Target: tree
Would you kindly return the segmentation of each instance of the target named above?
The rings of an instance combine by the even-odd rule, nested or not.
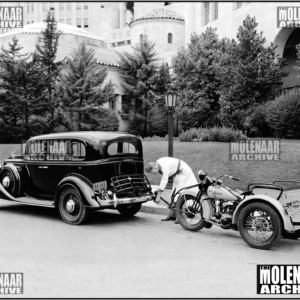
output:
[[[143,128],[143,135],[147,137],[147,119],[148,111],[152,106],[150,99],[151,95],[150,93],[153,89],[152,85],[154,82],[154,77],[158,68],[157,63],[159,59],[154,49],[156,44],[150,41],[147,34],[144,34],[139,44],[133,47],[133,53],[123,52],[125,53],[118,53],[120,58],[119,63],[122,69],[121,76],[123,80],[122,86],[125,92],[132,101],[134,105],[134,110],[135,118],[141,120]]]
[[[0,76],[1,81],[0,88],[4,91],[0,97],[0,112],[2,137],[2,141],[11,142],[17,142],[23,139],[29,138],[33,133],[33,127],[36,127],[37,123],[44,123],[38,120],[37,116],[43,116],[45,110],[44,93],[43,95],[44,88],[43,83],[40,79],[42,75],[38,59],[35,55],[22,55],[18,52],[23,48],[18,44],[18,40],[14,37],[7,50],[2,47],[0,55],[0,65],[1,69]]]
[[[237,43],[232,42],[227,53],[227,59],[230,63],[219,67],[219,74],[222,85],[220,89],[220,103],[222,124],[226,125],[233,126],[239,129],[245,129],[245,119],[249,113],[248,109],[252,110],[253,105],[261,104],[274,99],[281,88],[282,84],[282,79],[287,75],[282,69],[284,65],[284,60],[278,58],[275,52],[276,46],[272,44],[266,48],[264,45],[266,40],[261,33],[258,33],[256,29],[257,25],[256,19],[247,16],[242,25],[238,28],[237,39]]]
[[[58,105],[55,94],[57,83],[58,74],[60,70],[59,66],[62,63],[56,61],[57,55],[59,37],[63,33],[57,29],[57,23],[53,14],[50,10],[46,15],[45,22],[46,28],[41,32],[42,36],[38,38],[38,42],[36,45],[36,55],[40,63],[44,76],[39,80],[43,80],[46,90],[45,96],[49,105],[48,105],[47,109],[50,113],[50,118],[48,121],[49,131],[53,131],[53,125],[55,122],[55,109]]]
[[[175,78],[174,77],[175,85],[181,93],[181,99],[179,108],[181,124],[184,129],[192,127],[210,126],[218,124],[219,102],[219,89],[221,82],[218,76],[218,69],[222,61],[223,53],[226,49],[226,42],[220,41],[216,33],[216,29],[207,28],[205,32],[201,34],[192,34],[191,40],[186,49],[180,49],[175,57],[174,56],[172,62]]]
[[[62,108],[68,117],[70,121],[68,124],[70,130],[93,130],[101,121],[97,112],[103,104],[111,100],[115,100],[115,96],[112,82],[104,83],[107,75],[106,69],[97,64],[94,50],[87,47],[85,43],[81,43],[73,52],[66,62],[63,63],[63,68],[60,76],[61,80],[60,87],[60,98],[62,101]]]
[[[149,99],[152,104],[152,106],[149,111],[147,120],[149,125],[149,130],[148,130],[151,135],[164,135],[168,133],[168,111],[165,102],[164,96],[168,90],[172,88],[171,84],[172,80],[170,73],[170,69],[168,65],[163,62],[159,66],[157,71],[153,77],[153,82],[152,86],[153,90],[150,91],[150,95]]]

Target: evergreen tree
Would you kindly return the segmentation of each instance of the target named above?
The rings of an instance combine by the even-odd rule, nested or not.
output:
[[[261,33],[258,33],[256,29],[258,25],[255,18],[248,17],[243,21],[243,25],[239,27],[237,35],[237,43],[232,43],[227,54],[227,58],[230,62],[229,65],[221,66],[219,70],[219,75],[222,82],[220,102],[221,110],[221,117],[223,125],[232,125],[239,129],[245,129],[245,121],[248,115],[252,113],[254,107],[258,105],[274,99],[281,88],[282,84],[282,79],[287,75],[282,69],[284,65],[284,61],[276,56],[275,51],[276,47],[272,44],[266,48],[264,45],[266,40]]]
[[[165,99],[164,97],[167,91],[172,88],[171,85],[172,79],[170,73],[170,69],[168,65],[163,62],[159,67],[153,78],[153,82],[152,86],[153,90],[150,91],[150,99],[152,106],[148,113],[149,133],[152,135],[161,135],[163,136],[168,133],[168,112],[167,108],[165,104]]]
[[[226,51],[226,41],[220,41],[216,33],[216,29],[207,28],[205,32],[201,34],[192,34],[191,40],[186,49],[180,49],[175,57],[174,56],[172,62],[175,78],[175,85],[178,89],[182,97],[179,108],[181,124],[184,129],[192,127],[210,126],[218,124],[219,104],[219,89],[221,82],[218,76],[218,70],[221,63],[224,51]]]
[[[94,50],[87,48],[86,43],[81,43],[73,52],[70,57],[67,58],[67,62],[63,62],[63,68],[60,76],[61,80],[60,87],[60,98],[62,101],[62,109],[67,115],[70,121],[69,124],[64,124],[71,130],[94,130],[97,126],[94,124],[100,124],[101,120],[97,111],[104,103],[115,99],[115,96],[113,86],[111,82],[104,84],[107,74],[106,70],[97,63]]]
[[[134,106],[135,119],[139,120],[143,128],[143,135],[147,137],[147,120],[148,110],[153,106],[150,100],[151,96],[150,92],[154,90],[152,86],[157,69],[158,58],[154,49],[155,47],[155,43],[150,41],[147,34],[144,34],[139,44],[133,47],[133,53],[119,53],[120,60],[119,63],[122,69],[121,77],[123,78],[123,83],[122,85],[125,92],[132,101]],[[135,123],[133,119],[133,127]]]
[[[43,70],[44,76],[40,79],[44,81],[46,91],[45,96],[49,105],[48,105],[47,109],[50,113],[50,120],[48,120],[49,130],[52,131],[53,123],[55,123],[55,116],[54,118],[55,109],[58,105],[55,94],[58,74],[60,70],[59,65],[62,63],[56,61],[58,46],[59,37],[63,33],[57,29],[57,23],[53,14],[50,10],[46,15],[45,22],[46,28],[41,32],[42,36],[38,38],[38,42],[36,45],[36,53],[37,57],[40,62],[40,66]]]
[[[1,81],[0,88],[3,92],[0,96],[0,112],[2,137],[2,141],[11,142],[17,142],[23,139],[29,138],[34,132],[34,128],[38,122],[36,116],[42,116],[45,109],[44,96],[43,92],[44,88],[43,83],[40,79],[42,76],[39,63],[35,55],[22,55],[18,52],[23,48],[18,45],[18,40],[14,37],[9,45],[8,51],[2,47],[0,55],[0,67],[1,65],[0,77]]]

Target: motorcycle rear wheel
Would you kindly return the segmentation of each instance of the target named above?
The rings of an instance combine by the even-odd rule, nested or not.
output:
[[[191,195],[183,195],[181,196],[180,196],[176,203],[176,209],[184,211],[184,212],[179,211],[175,211],[176,217],[176,218],[181,226],[185,229],[191,231],[198,231],[202,229],[206,224],[206,223],[202,217],[202,205],[194,200],[197,198]],[[192,214],[195,213],[196,215]]]
[[[241,236],[244,240],[250,247],[265,250],[269,249],[275,245],[279,240],[282,234],[282,226],[280,218],[277,212],[273,208],[266,204],[258,202],[254,202],[247,205],[242,209],[238,218],[238,228]]]

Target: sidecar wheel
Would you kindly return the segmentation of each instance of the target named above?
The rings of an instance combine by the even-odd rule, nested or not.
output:
[[[273,208],[266,204],[258,202],[254,202],[245,206],[240,213],[238,220],[238,227],[240,234],[244,240],[250,247],[265,250],[269,249],[275,245],[279,240],[282,234],[282,226],[280,218],[277,212]]]
[[[196,200],[195,196],[189,195],[181,195],[177,201],[176,206],[175,208],[183,211],[185,212],[175,211],[176,217],[180,225],[185,229],[191,231],[198,231],[202,229],[206,224],[206,223],[202,217],[202,205],[194,200]]]

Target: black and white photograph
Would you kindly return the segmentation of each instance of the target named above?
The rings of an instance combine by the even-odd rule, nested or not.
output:
[[[257,1],[249,2],[179,2],[146,1],[112,2],[43,1],[26,2],[0,1],[0,298],[9,298],[164,299],[183,298],[209,299],[300,298],[300,2]]]

